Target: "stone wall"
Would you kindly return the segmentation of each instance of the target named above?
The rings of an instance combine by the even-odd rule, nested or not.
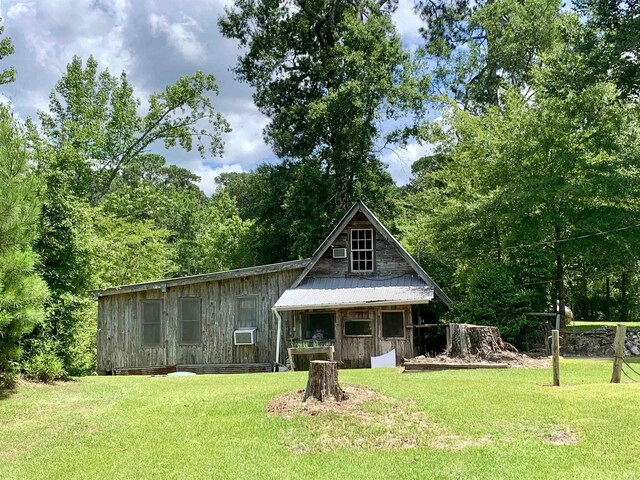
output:
[[[561,332],[561,353],[566,354],[590,356],[613,356],[614,352],[613,346],[615,335],[615,328],[611,327],[602,327],[584,332],[576,333],[571,332],[571,326],[565,331]],[[627,329],[625,345],[625,356],[640,356],[640,329],[634,327]]]

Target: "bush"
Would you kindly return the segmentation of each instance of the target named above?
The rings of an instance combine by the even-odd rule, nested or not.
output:
[[[536,336],[539,325],[539,321],[534,318],[525,316],[524,313],[532,311],[531,300],[531,292],[519,288],[514,284],[513,278],[507,266],[486,262],[458,272],[457,276],[458,286],[463,293],[462,298],[454,302],[446,317],[449,322],[496,326],[505,340],[517,346],[528,345],[531,339]]]
[[[55,341],[42,337],[33,340],[31,347],[33,349],[31,354],[27,360],[23,363],[23,370],[26,376],[33,379],[46,382],[62,379],[67,377],[63,362],[56,354],[56,346]]]
[[[9,362],[5,365],[4,370],[0,371],[0,391],[4,388],[10,389],[14,387],[19,377],[20,370],[18,362]]]

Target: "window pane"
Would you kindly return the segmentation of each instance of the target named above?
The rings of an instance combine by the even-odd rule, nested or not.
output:
[[[238,297],[238,321],[240,322],[240,326],[257,326],[258,313],[257,312],[257,297],[253,296],[246,297]]]
[[[201,339],[201,321],[183,321],[181,324],[181,338],[183,343],[200,343]]]
[[[181,308],[181,319],[184,321],[199,321],[201,314],[201,303],[199,298],[180,298]]]
[[[403,312],[382,312],[382,333],[383,337],[387,338],[394,337],[400,337],[404,338],[405,334],[404,329],[404,316]]]
[[[345,335],[353,335],[351,336],[360,335],[372,335],[372,321],[345,321]]]
[[[161,332],[161,325],[158,323],[154,324],[143,324],[143,345],[159,345],[161,340],[160,336]]]
[[[320,313],[316,314],[305,314],[302,319],[302,338],[305,340],[316,340],[318,341],[331,339],[335,339],[335,331],[334,327],[335,321],[335,315],[331,313]]]
[[[143,323],[160,323],[161,309],[161,302],[157,301],[152,302],[143,302]]]

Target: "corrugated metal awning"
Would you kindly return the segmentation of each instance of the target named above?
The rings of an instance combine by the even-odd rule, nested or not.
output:
[[[291,310],[337,308],[361,307],[376,305],[402,305],[427,303],[434,298],[434,289],[419,278],[409,275],[399,277],[387,278],[315,278],[305,279],[297,288],[286,290],[274,305],[275,310]]]

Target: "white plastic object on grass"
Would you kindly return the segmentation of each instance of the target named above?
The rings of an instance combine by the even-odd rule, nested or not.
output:
[[[378,356],[371,357],[371,368],[383,368],[396,367],[396,350],[394,349],[389,352],[385,354]]]

